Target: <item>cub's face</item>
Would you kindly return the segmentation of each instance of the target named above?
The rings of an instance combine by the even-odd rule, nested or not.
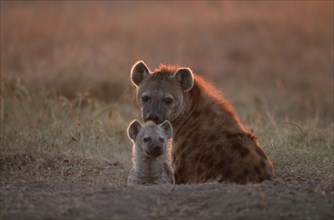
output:
[[[131,122],[128,128],[128,135],[131,140],[135,143],[137,148],[139,148],[140,152],[146,156],[155,158],[166,152],[166,148],[168,140],[172,138],[173,129],[169,121],[165,121],[158,125],[151,121],[146,122],[142,125],[136,120]]]
[[[143,61],[138,61],[133,67],[131,73],[131,79],[133,83],[137,88],[137,92],[136,96],[137,102],[141,110],[143,119],[144,121],[151,120],[156,123],[160,123],[166,120],[172,121],[178,117],[184,108],[184,95],[192,89],[194,82],[193,75],[190,69],[186,68],[179,69],[174,72],[162,71],[158,71],[151,73]]]

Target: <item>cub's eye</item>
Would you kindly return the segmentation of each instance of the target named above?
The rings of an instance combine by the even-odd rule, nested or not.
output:
[[[150,98],[149,96],[143,96],[142,98],[142,102],[146,103],[147,102],[151,99]]]
[[[151,141],[151,137],[145,137],[144,139],[143,137],[143,142],[147,142]]]
[[[173,99],[171,98],[165,98],[164,100],[165,104],[169,105],[173,103]]]
[[[164,143],[164,139],[160,137],[159,140],[161,143]]]

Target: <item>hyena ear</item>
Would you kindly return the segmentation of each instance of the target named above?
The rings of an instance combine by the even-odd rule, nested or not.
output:
[[[138,120],[133,120],[135,121],[132,121],[128,127],[127,132],[128,130],[128,135],[130,139],[135,140],[135,139],[139,132],[142,127],[142,126]]]
[[[190,68],[181,68],[183,69],[179,69],[174,75],[174,77],[175,77],[181,82],[181,86],[184,92],[186,92],[190,91],[193,87],[194,83],[194,79],[193,74]]]
[[[137,88],[141,83],[150,73],[149,69],[143,61],[137,61],[133,66],[131,70],[131,79],[133,83]]]
[[[165,120],[164,122],[160,124],[160,126],[164,132],[167,138],[167,139],[171,139],[173,135],[173,129],[171,123],[169,121]]]

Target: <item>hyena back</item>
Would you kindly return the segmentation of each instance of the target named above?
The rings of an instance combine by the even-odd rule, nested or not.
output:
[[[193,183],[198,183],[210,181],[221,181],[241,183],[256,183],[275,178],[271,161],[259,144],[254,134],[244,128],[234,110],[227,100],[216,90],[203,79],[197,75],[193,74],[189,68],[183,68],[162,65],[151,73],[143,61],[138,61],[131,70],[131,80],[137,88],[137,102],[141,110],[144,121],[152,120],[158,123],[168,119],[172,124],[174,132],[173,143],[171,154],[172,165],[176,184]]]
[[[127,183],[128,185],[141,184],[154,184],[173,183],[173,177],[169,167],[166,162],[167,154],[167,145],[172,136],[173,131],[170,122],[166,121],[158,125],[151,121],[148,121],[142,125],[136,120],[131,122],[128,128],[128,137],[132,140],[133,144],[133,166],[128,176]]]

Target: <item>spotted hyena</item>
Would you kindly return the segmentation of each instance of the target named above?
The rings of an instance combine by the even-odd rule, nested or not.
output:
[[[139,121],[135,120],[129,125],[128,130],[128,137],[132,140],[133,144],[133,166],[129,174],[127,181],[127,185],[140,184],[154,184],[173,183],[173,177],[171,172],[166,162],[167,154],[167,145],[168,141],[172,138],[173,130],[171,125],[169,121],[165,121],[159,125],[156,124],[152,121],[148,121],[142,126]]]
[[[199,76],[192,73],[191,69],[179,67],[162,65],[152,73],[143,61],[138,61],[131,70],[131,80],[137,88],[136,96],[144,121],[152,120],[158,123],[168,119],[172,124],[174,132],[173,143],[171,151],[171,161],[176,184],[193,183],[200,183],[210,181],[221,181],[241,183],[256,183],[275,178],[271,161],[259,144],[255,135],[243,126],[231,105],[216,89]]]

